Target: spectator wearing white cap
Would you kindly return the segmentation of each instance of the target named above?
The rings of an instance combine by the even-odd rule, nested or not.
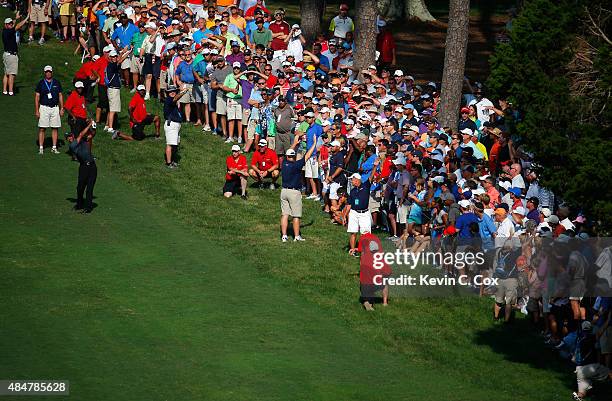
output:
[[[146,104],[144,98],[147,88],[141,84],[136,87],[137,90],[130,102],[128,108],[130,123],[132,134],[131,136],[120,135],[123,139],[130,140],[143,140],[145,137],[145,131],[146,126],[153,124],[155,128],[155,137],[160,138],[160,125],[161,125],[159,116],[147,113]]]
[[[351,182],[352,186],[348,196],[349,210],[347,231],[350,235],[349,244],[349,254],[356,256],[357,252],[357,233],[363,234],[370,233],[372,223],[371,214],[369,208],[370,190],[375,174],[370,174],[368,179],[362,182],[362,176],[358,173],[353,173],[349,178]],[[374,163],[375,169],[378,165],[380,160],[377,158]]]
[[[64,104],[64,108],[68,115],[68,123],[71,128],[71,132],[76,138],[80,133],[88,125],[86,103],[84,95],[84,85],[82,81],[76,81],[74,85],[74,89],[67,98]]]
[[[17,36],[16,32],[20,30],[27,21],[27,18],[20,22],[18,22],[9,17],[4,20],[4,26],[2,35],[2,39],[4,48],[3,57],[3,64],[4,68],[3,79],[3,94],[5,95],[14,96],[14,82],[15,78],[18,73],[18,65],[19,61],[18,54]]]
[[[270,189],[275,189],[275,184],[280,174],[279,161],[276,151],[268,147],[267,139],[260,139],[258,143],[258,150],[253,154],[250,165],[249,174],[256,182],[257,185],[261,188],[264,184],[264,179],[271,179]]]
[[[107,121],[104,130],[108,132],[113,133],[116,114],[121,112],[121,96],[120,92],[121,86],[121,65],[123,62],[130,54],[129,48],[125,48],[120,54],[113,50],[108,53],[109,61],[106,67],[105,76],[107,87],[109,109],[108,110]]]
[[[247,179],[249,175],[247,169],[247,160],[245,156],[241,154],[241,149],[239,145],[235,144],[231,146],[231,155],[226,158],[226,168],[225,183],[223,189],[223,194],[227,199],[237,193],[238,189],[240,189],[241,197],[246,200],[247,196]]]
[[[53,77],[53,70],[52,66],[48,65],[43,68],[44,76],[38,83],[35,89],[35,114],[38,119],[38,124],[39,130],[38,134],[39,154],[43,155],[44,140],[47,127],[52,129],[52,153],[59,154],[57,148],[58,130],[61,126],[61,118],[64,113],[64,103],[61,84],[58,80]]]
[[[280,194],[281,216],[280,220],[281,234],[281,242],[288,242],[288,229],[289,215],[293,219],[292,223],[294,234],[294,242],[304,241],[304,239],[300,234],[300,220],[302,216],[302,197],[301,193],[302,181],[302,170],[305,166],[305,162],[311,157],[316,147],[316,142],[315,140],[302,159],[296,161],[296,148],[300,143],[304,135],[295,135],[292,147],[286,151],[281,170],[282,178],[282,189]]]
[[[232,65],[232,73],[227,75],[221,87],[221,89],[225,92],[227,99],[226,108],[226,112],[228,123],[228,134],[225,142],[227,143],[235,141],[234,136],[234,131],[237,130],[236,138],[242,139],[242,103],[242,85],[240,85],[238,81],[245,72],[241,72],[241,62],[235,61]]]

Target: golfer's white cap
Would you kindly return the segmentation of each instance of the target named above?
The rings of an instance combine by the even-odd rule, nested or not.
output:
[[[235,144],[236,145],[232,145],[231,150],[234,151],[240,151],[241,149],[239,145]]]
[[[84,85],[82,81],[76,81],[74,85],[75,88],[84,88]]]

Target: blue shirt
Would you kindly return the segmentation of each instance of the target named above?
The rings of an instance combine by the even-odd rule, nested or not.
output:
[[[63,91],[60,82],[53,77],[50,82],[45,79],[41,79],[38,83],[35,89],[35,92],[40,94],[40,105],[51,107],[59,106],[59,94]]]
[[[164,111],[164,118],[168,121],[177,122],[182,123],[182,116],[180,110],[180,108],[178,104],[174,102],[173,98],[169,97],[165,98],[163,113]]]
[[[364,160],[362,159],[361,163],[359,165],[360,174],[364,182],[368,180],[373,171],[374,166],[374,162],[376,159],[376,155],[372,154],[370,157]]]
[[[139,32],[139,30],[133,23],[129,22],[125,28],[122,24],[114,29],[111,39],[115,41],[122,49],[130,45],[132,38],[135,33]]]
[[[307,149],[310,149],[312,146],[318,139],[323,133],[323,127],[320,125],[315,123],[307,129],[306,135],[307,143],[306,142]],[[317,154],[317,150],[315,149],[311,157],[311,158],[316,156]]]
[[[461,245],[470,244],[470,239],[474,238],[470,230],[470,226],[472,223],[479,224],[479,220],[475,214],[471,212],[467,212],[469,213],[464,213],[457,218],[455,225],[456,228],[459,232],[459,239],[458,244]]]
[[[193,73],[193,67],[192,63],[187,63],[186,61],[182,61],[178,66],[175,71],[175,75],[179,78],[181,82],[189,84],[193,84],[195,80]]]
[[[95,16],[96,15],[98,19],[99,29],[101,31],[107,18],[103,11],[101,10],[99,10],[95,12]]]
[[[302,159],[294,161],[288,161],[287,158],[284,158],[281,169],[282,183],[283,188],[300,190],[302,185],[302,169],[305,165],[305,159]]]
[[[207,62],[204,60],[202,60],[195,64],[191,63],[192,69],[195,72],[202,78],[206,75],[207,71]]]
[[[494,244],[492,236],[496,232],[496,228],[494,223],[490,216],[483,214],[483,217],[478,221],[480,237],[482,242],[482,246],[484,250],[494,249]]]
[[[369,205],[370,191],[370,181],[363,181],[359,187],[353,187],[350,192],[348,200],[352,210],[361,211],[368,210]]]
[[[306,91],[307,91],[313,86],[313,82],[304,77],[305,78],[302,78],[300,82],[300,86]]]
[[[198,30],[193,33],[193,40],[194,44],[200,44],[202,39],[206,38],[206,37],[214,34],[212,30],[208,29],[204,31]]]

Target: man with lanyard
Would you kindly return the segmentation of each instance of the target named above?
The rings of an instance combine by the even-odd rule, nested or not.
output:
[[[117,51],[122,52],[126,49],[129,49],[131,45],[133,36],[139,32],[138,28],[131,22],[126,14],[122,13],[120,16],[120,24],[114,30],[111,36],[112,43]],[[125,86],[129,87],[129,71],[131,60],[131,58],[126,56],[121,62],[120,66]]]
[[[41,35],[38,44],[42,46],[45,42],[44,36],[45,36],[47,24],[49,19],[49,13],[51,2],[50,0],[29,0],[29,4],[28,13],[30,21],[29,34],[29,42],[34,41],[34,31],[37,24],[40,24],[41,31]]]
[[[347,232],[350,233],[350,245],[349,254],[355,256],[357,252],[357,231],[362,235],[371,232],[371,217],[369,209],[370,189],[374,174],[370,174],[368,179],[362,182],[362,176],[358,173],[353,173],[350,177],[352,185],[348,199],[348,204],[349,212]],[[374,169],[378,166],[380,160],[377,158],[374,163]]]
[[[84,85],[82,81],[76,81],[74,85],[75,88],[68,97],[64,105],[64,108],[68,114],[68,122],[71,128],[71,132],[76,138],[88,124],[87,119],[87,112],[84,94]]]
[[[90,142],[95,135],[96,124],[91,119],[84,129],[79,133],[77,137],[70,135],[68,139],[70,143],[69,147],[73,155],[75,155],[80,164],[79,169],[77,189],[77,201],[74,210],[83,210],[84,215],[92,212],[93,206],[93,191],[97,176],[97,169],[94,158],[87,143]],[[84,205],[83,195],[86,190],[86,202]]]
[[[35,114],[38,119],[39,135],[38,133],[39,150],[39,154],[43,154],[43,148],[46,129],[51,127],[52,131],[52,153],[57,154],[61,153],[57,150],[58,130],[61,126],[61,118],[64,113],[64,104],[62,90],[60,82],[53,77],[53,70],[52,66],[48,65],[44,67],[44,78],[39,81],[35,90]]]
[[[27,18],[16,24],[12,18],[6,18],[4,22],[5,26],[2,32],[2,39],[4,48],[3,59],[4,68],[3,83],[3,94],[6,95],[13,96],[14,83],[15,77],[18,72],[18,53],[17,36],[16,32],[27,22]]]
[[[121,87],[120,70],[120,66],[127,57],[129,56],[130,52],[128,48],[125,48],[120,56],[114,49],[109,52],[109,61],[106,67],[105,76],[108,97],[109,109],[107,119],[107,123],[104,130],[111,133],[115,132],[113,126],[115,118],[115,114],[121,112],[121,104],[120,91]]]
[[[171,86],[166,89],[167,95],[164,104],[164,116],[165,120],[164,129],[166,140],[166,148],[165,152],[166,160],[166,165],[170,170],[179,167],[175,160],[178,147],[180,140],[180,131],[182,120],[182,116],[178,102],[181,96],[182,96],[187,92],[187,88],[179,92],[175,86]]]
[[[305,161],[311,157],[316,148],[316,140],[301,160],[296,160],[296,153],[295,149],[301,142],[303,135],[296,135],[292,147],[286,151],[285,157],[282,163],[281,173],[282,179],[282,189],[280,194],[281,212],[281,216],[280,223],[282,236],[280,241],[285,242],[289,241],[287,233],[289,216],[291,215],[293,219],[294,242],[306,240],[300,234],[300,221],[302,214],[302,198],[300,189],[302,185],[302,170],[305,165]]]
[[[317,144],[319,138],[323,133],[323,129],[321,125],[316,123],[315,118],[315,114],[311,111],[305,114],[306,122],[310,125],[306,132],[307,149],[311,147],[314,142],[316,148],[313,152],[312,157],[307,159],[305,165],[305,177],[308,178],[311,186],[312,194],[306,198],[317,201],[321,199],[318,194],[318,186],[316,181],[319,177],[319,167],[317,159],[316,142]]]

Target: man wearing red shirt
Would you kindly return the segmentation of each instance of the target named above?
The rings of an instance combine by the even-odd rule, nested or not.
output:
[[[263,0],[257,0],[255,5],[246,10],[245,14],[245,18],[247,21],[255,19],[254,18],[254,14],[257,9],[263,10],[262,11],[266,14],[270,14],[269,10],[263,5]]]
[[[94,55],[91,61],[88,61],[83,64],[75,74],[74,80],[83,82],[84,86],[84,96],[86,97],[87,101],[91,103],[93,101],[92,92],[93,89],[92,84],[95,79],[93,73],[94,68],[95,70],[95,62],[100,58],[98,55]]]
[[[253,155],[251,162],[251,167],[249,170],[249,174],[258,184],[260,188],[263,184],[264,178],[269,177],[273,180],[270,185],[270,189],[275,189],[275,184],[280,174],[278,157],[273,149],[268,148],[266,139],[260,139],[259,144],[259,149]]]
[[[270,46],[274,51],[283,50],[287,50],[287,44],[285,40],[289,34],[291,29],[288,23],[284,19],[284,11],[280,10],[276,10],[274,14],[274,21],[270,23],[269,28],[272,32],[272,41]]]
[[[154,124],[156,132],[155,137],[160,138],[160,120],[159,116],[150,114],[147,113],[146,106],[144,98],[146,90],[144,85],[141,84],[136,87],[137,90],[130,102],[128,107],[130,122],[130,126],[132,131],[132,135],[127,135],[117,131],[113,134],[113,139],[120,138],[129,141],[135,140],[139,141],[143,140],[146,136],[144,132],[145,127],[149,125]]]
[[[226,168],[225,183],[223,189],[223,193],[224,197],[229,198],[233,196],[237,191],[238,184],[240,185],[241,195],[243,199],[247,198],[246,192],[248,175],[247,170],[247,160],[245,156],[241,154],[241,149],[239,145],[233,145],[231,149],[232,153],[226,159]]]
[[[71,128],[71,133],[76,136],[88,126],[87,117],[87,112],[85,103],[85,99],[83,95],[84,89],[84,85],[82,81],[76,81],[74,85],[75,88],[68,97],[64,104],[64,108],[68,115],[68,122]]]
[[[98,84],[98,102],[96,108],[96,123],[100,122],[102,111],[106,109],[107,113],[109,109],[109,105],[107,89],[105,81],[105,71],[109,61],[109,52],[114,49],[111,44],[103,48],[103,55],[96,61],[92,72]]]

